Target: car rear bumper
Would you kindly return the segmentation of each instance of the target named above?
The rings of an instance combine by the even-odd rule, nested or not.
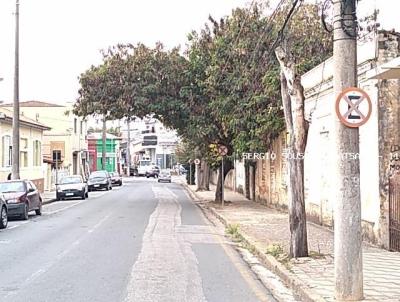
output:
[[[8,207],[8,216],[19,216],[24,214],[25,208],[24,209],[25,205],[26,204],[20,203],[16,204],[8,204],[7,209]]]
[[[89,185],[88,188],[90,191],[100,190],[101,189],[105,189],[109,187],[109,186],[108,182],[107,184],[97,184]]]
[[[158,182],[171,182],[171,178],[160,178],[159,177]]]
[[[74,191],[62,192],[64,191],[58,192],[57,191],[57,196],[60,198],[66,198],[81,197],[83,193],[83,191],[75,190]]]

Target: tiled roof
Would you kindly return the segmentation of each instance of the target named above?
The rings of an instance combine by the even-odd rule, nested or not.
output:
[[[56,104],[39,101],[37,101],[31,100],[33,101],[28,101],[20,102],[20,107],[66,107],[61,105]],[[0,107],[10,107],[14,105],[12,103],[8,103],[6,104],[1,104]]]
[[[20,115],[20,123],[23,123],[31,125],[44,130],[50,130],[51,128],[39,122],[29,118],[22,115]],[[13,111],[5,108],[0,108],[0,112],[2,112],[5,116],[5,118],[12,121],[13,115]]]

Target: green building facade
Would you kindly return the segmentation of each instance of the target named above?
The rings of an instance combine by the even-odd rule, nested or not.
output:
[[[117,169],[117,164],[116,147],[116,143],[115,139],[106,138],[106,162],[105,169],[109,172],[115,172]],[[99,170],[103,167],[102,161],[103,143],[102,139],[97,140],[97,166]]]
[[[94,171],[99,170],[103,170],[102,157],[103,147],[103,143],[102,138],[100,133],[95,133],[88,136],[89,150],[91,157],[91,170]],[[118,163],[117,159],[118,153],[118,138],[112,135],[108,134],[107,135],[105,148],[106,154],[106,160],[105,169],[109,172],[114,172],[118,170]]]

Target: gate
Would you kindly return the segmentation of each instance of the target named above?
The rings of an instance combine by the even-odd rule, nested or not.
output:
[[[400,179],[397,175],[389,179],[389,230],[390,250],[395,251],[400,251]]]

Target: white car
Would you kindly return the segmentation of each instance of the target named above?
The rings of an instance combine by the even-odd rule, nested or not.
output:
[[[67,198],[79,197],[82,199],[84,199],[88,197],[88,186],[86,182],[85,183],[81,175],[73,175],[71,176],[66,176],[60,179],[59,183],[57,185],[56,199],[59,200]]]
[[[158,182],[167,182],[171,183],[171,174],[169,170],[162,170],[159,175],[158,178]]]
[[[137,176],[146,176],[146,174],[149,170],[152,167],[150,166],[139,166],[137,172]]]

